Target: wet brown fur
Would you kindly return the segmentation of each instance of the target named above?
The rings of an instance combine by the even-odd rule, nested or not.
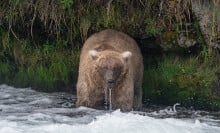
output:
[[[107,61],[111,59],[112,62],[109,62],[115,67],[119,69],[116,72],[120,73],[115,84],[116,84],[112,91],[112,106],[114,110],[119,108],[124,111],[129,111],[133,109],[140,109],[142,105],[142,86],[143,68],[144,70],[142,56],[140,50],[137,45],[135,41],[130,37],[124,33],[113,30],[108,29],[95,34],[88,38],[84,44],[80,57],[79,73],[77,85],[77,106],[85,106],[94,108],[98,108],[100,106],[104,106],[104,91],[105,87],[103,79],[98,72],[100,68],[108,63]],[[120,54],[126,51],[130,51],[133,55],[127,60],[123,60]],[[96,60],[92,59],[89,54],[89,50],[96,50],[99,54]],[[102,63],[101,59],[105,60]]]

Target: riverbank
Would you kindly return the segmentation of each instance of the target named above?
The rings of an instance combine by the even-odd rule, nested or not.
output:
[[[196,55],[184,54],[174,54],[169,52],[155,53],[143,53],[144,57],[145,67],[143,84],[144,100],[151,104],[157,104],[172,105],[176,103],[181,103],[181,105],[188,107],[193,107],[200,109],[216,110],[220,108],[220,103],[218,85],[219,81],[218,76],[219,66],[218,53],[209,53],[208,49],[204,49]],[[12,46],[1,51],[0,70],[0,83],[4,83],[20,87],[31,87],[40,91],[52,92],[57,91],[63,91],[74,92],[77,79],[80,48],[76,49],[70,49],[64,45],[62,48],[58,47],[62,44],[56,44],[58,43],[50,44],[47,43],[41,46],[33,47],[28,47],[31,45],[26,42],[26,44],[19,44],[10,40],[8,46]],[[58,42],[64,44],[66,42]],[[15,48],[20,46],[20,49]]]

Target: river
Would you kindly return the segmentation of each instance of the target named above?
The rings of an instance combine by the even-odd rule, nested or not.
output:
[[[188,110],[179,106],[175,108],[171,107],[149,107],[143,109],[143,111],[135,112],[135,111],[124,113],[118,110],[112,112],[101,110],[97,110],[84,107],[75,108],[74,103],[76,99],[76,96],[68,93],[46,93],[34,91],[30,88],[16,88],[5,85],[0,85],[0,133],[220,133],[220,112],[212,112]]]

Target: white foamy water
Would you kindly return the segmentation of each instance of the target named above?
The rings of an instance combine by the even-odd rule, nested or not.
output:
[[[29,88],[21,89],[12,87],[5,85],[0,85],[0,133],[220,133],[220,120],[209,112],[195,111],[189,113],[189,117],[185,117],[177,118],[182,115],[178,113],[178,109],[167,108],[159,110],[155,110],[147,112],[135,112],[123,113],[118,110],[110,113],[106,111],[92,109],[84,107],[74,108],[75,97],[76,96],[64,93],[47,93],[37,92]]]

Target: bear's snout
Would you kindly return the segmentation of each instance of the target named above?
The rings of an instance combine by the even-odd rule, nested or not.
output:
[[[109,84],[113,84],[114,82],[114,80],[112,79],[108,79],[107,82]]]
[[[106,72],[106,79],[107,87],[108,89],[112,89],[115,81],[114,82],[113,76],[114,78],[113,73],[113,72],[109,70]]]
[[[108,89],[112,89],[114,84],[114,80],[112,79],[108,79],[107,82],[107,87]]]

